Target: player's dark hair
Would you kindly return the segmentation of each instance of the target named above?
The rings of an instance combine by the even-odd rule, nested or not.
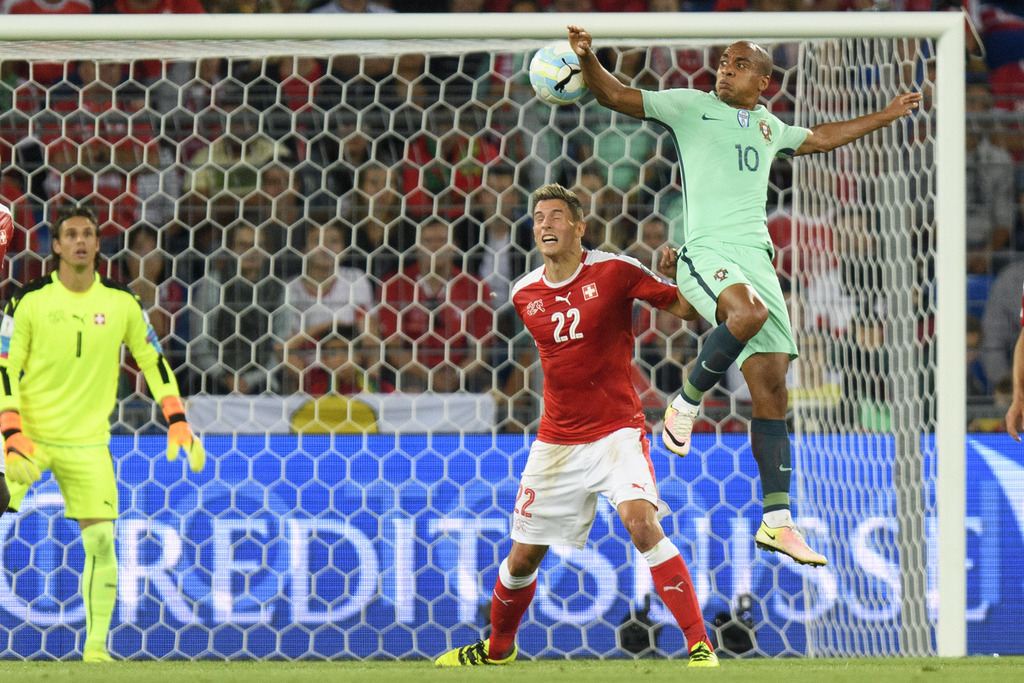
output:
[[[546,200],[563,200],[568,206],[571,213],[573,222],[577,223],[583,221],[584,211],[581,202],[575,193],[558,184],[550,184],[537,189],[533,194],[531,200],[532,206],[535,207],[538,202]]]
[[[746,41],[747,45],[758,55],[759,59],[758,59],[761,75],[771,77],[773,70],[773,60],[770,53],[765,48],[758,44],[750,41]]]
[[[54,222],[54,230],[53,239],[59,239],[61,228],[64,222],[71,218],[78,217],[83,217],[90,221],[97,230],[99,229],[97,215],[91,208],[85,205],[67,205],[60,209]]]
[[[83,204],[77,205],[66,205],[59,210],[56,218],[53,222],[53,232],[52,239],[56,241],[60,239],[61,228],[66,221],[72,218],[79,217],[83,217],[90,221],[95,229],[99,232],[99,228],[97,216],[91,207]],[[55,271],[59,268],[60,256],[54,250],[52,256]],[[100,252],[96,253],[94,266],[98,272],[100,270],[101,262]]]

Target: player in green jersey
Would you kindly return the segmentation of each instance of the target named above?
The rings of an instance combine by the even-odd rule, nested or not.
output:
[[[113,521],[118,515],[118,493],[109,445],[111,412],[115,408],[122,342],[143,372],[154,399],[161,404],[169,426],[167,458],[174,460],[183,447],[193,472],[202,470],[206,453],[186,421],[177,383],[138,299],[128,287],[98,275],[99,237],[96,217],[88,208],[72,207],[62,211],[55,222],[53,250],[56,267],[49,275],[32,281],[13,294],[0,321],[0,430],[4,439],[4,460],[12,510],[18,510],[29,488],[49,467],[61,490],[67,518],[79,521],[85,558],[81,584],[87,624],[82,658],[88,662],[112,661],[105,644],[118,591]]]
[[[731,44],[720,56],[714,94],[684,89],[645,91],[623,85],[600,64],[592,49],[592,36],[579,26],[569,25],[567,38],[580,59],[582,75],[600,104],[624,114],[661,123],[673,133],[679,153],[683,206],[681,222],[674,232],[683,244],[678,252],[664,251],[662,267],[674,268],[681,293],[715,328],[705,341],[682,390],[666,410],[662,436],[665,447],[681,456],[689,452],[692,427],[703,394],[713,387],[734,361],[739,364],[752,396],[751,448],[759,469],[763,499],[763,520],[754,538],[758,548],[785,553],[800,563],[822,566],[827,558],[808,547],[790,514],[791,445],[785,419],[788,406],[786,371],[797,352],[783,296],[772,262],[773,250],[766,223],[766,197],[771,159],[829,151],[890,124],[915,110],[922,98],[918,93],[898,94],[885,109],[863,117],[806,128],[787,126],[757,101],[770,82],[773,61],[765,49],[746,40]]]

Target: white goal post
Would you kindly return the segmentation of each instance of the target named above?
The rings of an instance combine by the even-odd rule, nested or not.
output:
[[[941,369],[933,425],[937,475],[934,486],[938,567],[915,566],[905,580],[925,583],[927,570],[937,569],[938,610],[933,643],[925,604],[904,611],[902,629],[911,633],[901,654],[934,654],[950,657],[966,655],[966,633],[965,350],[964,77],[964,25],[961,13],[860,13],[592,14],[584,16],[556,14],[452,15],[161,15],[157,18],[96,15],[70,17],[36,16],[5,16],[0,24],[0,59],[32,60],[239,57],[295,54],[319,57],[350,53],[371,55],[478,49],[524,51],[544,41],[565,37],[565,24],[578,23],[596,36],[597,46],[670,44],[684,39],[707,44],[747,38],[764,42],[876,39],[922,39],[934,43],[936,131],[934,138],[934,262],[938,293],[935,299],[936,368]],[[795,123],[815,121],[816,112],[805,111],[799,99],[795,104]],[[395,544],[394,564],[413,561]],[[397,581],[398,568],[380,579],[382,585]],[[465,528],[450,532],[465,543]],[[795,206],[801,205],[799,184],[794,188]],[[295,522],[295,533],[314,533]],[[802,160],[795,161],[796,176],[800,178]],[[372,591],[361,579],[358,591]],[[397,528],[408,534],[410,529],[393,520]],[[460,575],[459,581],[472,582],[474,578]],[[585,643],[580,652],[591,654]],[[442,520],[432,528],[445,528]]]

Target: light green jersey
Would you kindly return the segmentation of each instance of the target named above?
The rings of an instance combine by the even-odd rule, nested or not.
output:
[[[776,156],[789,157],[803,143],[810,130],[786,125],[760,104],[753,111],[734,108],[720,101],[716,95],[689,89],[670,89],[661,91],[642,91],[645,117],[666,126],[673,134],[679,157],[682,204],[676,224],[672,226],[672,239],[676,246],[698,247],[724,242],[772,248],[766,224],[766,202],[771,163]]]
[[[0,322],[0,411],[19,410],[25,435],[35,441],[65,446],[106,445],[109,441],[109,418],[116,405],[116,394],[121,362],[121,346],[123,342],[142,371],[155,401],[179,393],[177,383],[137,297],[124,285],[96,275],[93,285],[83,294],[68,290],[54,273],[30,282],[12,296]]]

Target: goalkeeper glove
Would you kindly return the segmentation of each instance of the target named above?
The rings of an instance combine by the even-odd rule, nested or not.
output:
[[[35,444],[23,434],[20,414],[11,411],[0,414],[0,431],[4,438],[4,450],[6,474],[6,478],[13,482],[24,485],[29,486],[41,478],[41,473],[38,465],[32,457],[35,450]]]
[[[193,433],[185,418],[184,406],[179,396],[167,396],[162,401],[162,408],[164,416],[168,424],[168,444],[167,457],[170,462],[177,459],[180,447],[185,450],[190,468],[194,472],[200,472],[205,464],[205,451],[201,442]]]

